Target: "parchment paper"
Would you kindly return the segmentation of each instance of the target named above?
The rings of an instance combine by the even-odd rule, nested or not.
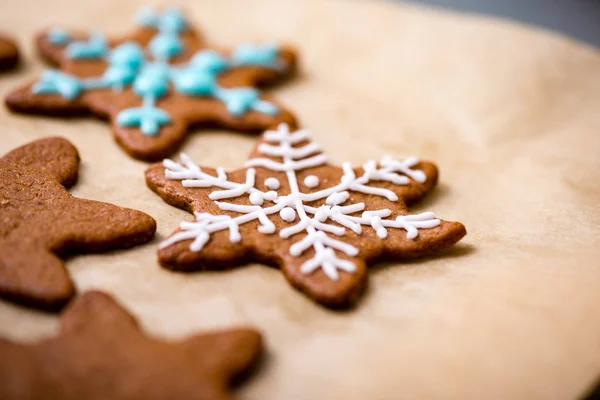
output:
[[[280,272],[257,264],[225,273],[179,274],[158,268],[155,245],[190,216],[167,205],[145,187],[143,175],[146,164],[132,160],[113,142],[108,124],[90,119],[63,120],[9,114],[0,106],[1,153],[34,139],[59,134],[74,142],[83,157],[80,181],[73,194],[142,210],[158,219],[158,237],[153,243],[130,251],[73,257],[67,264],[79,290],[106,289],[136,313],[149,333],[175,338],[203,329],[250,323],[264,332],[270,350],[259,372],[239,390],[247,399],[554,398],[575,398],[600,374],[600,52],[553,34],[498,21],[371,1],[190,0],[186,4],[191,20],[203,25],[208,38],[225,46],[247,41],[287,41],[297,44],[303,56],[304,76],[274,92],[313,132],[333,160],[357,163],[386,154],[400,157],[414,154],[438,163],[442,181],[436,192],[413,211],[432,210],[445,219],[462,221],[470,232],[460,245],[441,256],[422,261],[373,268],[368,291],[358,309],[343,313],[326,311],[290,288]],[[16,35],[24,46],[25,66],[18,72],[0,76],[0,96],[36,76],[45,67],[34,55],[31,39],[38,29],[54,24],[76,28],[96,27],[113,34],[130,28],[138,1],[3,0],[0,10],[0,27]],[[217,131],[194,134],[182,149],[205,165],[239,167],[254,144],[251,136]],[[57,327],[55,317],[0,302],[0,336],[30,341],[54,333]]]

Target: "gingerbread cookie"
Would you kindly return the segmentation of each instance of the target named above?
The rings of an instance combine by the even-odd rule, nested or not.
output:
[[[14,68],[18,64],[19,60],[19,52],[14,40],[4,35],[0,35],[0,71],[8,70]]]
[[[10,94],[6,99],[7,106],[15,112],[61,116],[90,113],[100,118],[108,118],[111,122],[116,140],[132,157],[147,161],[159,160],[171,154],[182,144],[188,131],[193,127],[217,127],[239,131],[258,133],[281,122],[295,123],[295,118],[272,99],[261,95],[257,88],[276,84],[296,72],[296,53],[292,48],[273,45],[258,46],[246,44],[239,46],[232,51],[219,51],[210,48],[200,35],[176,9],[168,9],[161,13],[145,10],[137,17],[141,28],[127,37],[110,41],[97,31],[88,35],[72,34],[60,28],[54,28],[39,35],[37,45],[44,58],[58,66],[58,70],[46,71],[39,80]]]
[[[75,147],[63,138],[49,138],[32,142],[10,152],[0,159],[0,251],[0,297],[29,306],[50,310],[58,310],[74,295],[75,289],[59,256],[71,252],[95,252],[126,248],[148,242],[153,238],[156,228],[154,219],[142,212],[105,203],[72,197],[65,188],[75,184],[78,176],[79,156]]]
[[[368,161],[360,168],[352,168],[348,162],[339,167],[327,163],[327,159],[305,129],[290,133],[288,126],[282,123],[277,130],[264,133],[245,168],[227,173],[221,168],[201,168],[183,153],[179,164],[168,159],[146,170],[147,185],[168,203],[194,213],[195,222],[182,222],[179,230],[161,244],[158,254],[160,263],[166,268],[184,271],[226,268],[255,261],[280,267],[291,284],[325,306],[336,308],[349,306],[357,300],[367,281],[366,264],[380,260],[397,261],[428,255],[454,244],[467,233],[461,223],[442,221],[429,211],[411,216],[406,205],[420,199],[434,187],[438,178],[436,165],[412,157],[402,161],[384,157],[380,162]]]
[[[229,389],[232,379],[248,371],[258,359],[262,349],[261,335],[254,330],[244,329],[229,330],[192,336],[182,340],[171,342],[149,337],[144,334],[133,317],[109,296],[100,292],[87,292],[70,303],[60,318],[60,331],[57,336],[34,344],[19,344],[0,339],[0,397],[4,400],[30,399],[91,400],[150,400],[154,399],[205,400],[233,399]]]

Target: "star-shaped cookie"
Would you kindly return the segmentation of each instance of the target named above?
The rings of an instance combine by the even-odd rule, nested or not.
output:
[[[210,46],[177,9],[170,8],[159,13],[149,10],[142,10],[137,19],[139,28],[123,38],[109,40],[97,31],[86,34],[68,32],[58,26],[43,32],[37,38],[36,42],[41,55],[59,69],[46,71],[39,80],[9,94],[6,100],[7,107],[16,112],[60,116],[90,114],[102,119],[108,119],[112,125],[115,139],[132,157],[147,161],[156,161],[168,156],[180,147],[187,134],[193,127],[216,128],[258,133],[281,122],[295,124],[295,118],[272,98],[262,95],[258,88],[275,85],[293,75],[297,68],[297,52],[288,46],[243,44],[232,50],[220,50]]]
[[[261,334],[249,329],[237,329],[196,335],[174,342],[149,337],[144,334],[133,317],[109,296],[100,292],[86,292],[68,305],[60,318],[60,331],[57,336],[32,344],[19,344],[0,339],[0,399],[7,400],[40,399],[49,400],[163,400],[167,399],[188,400],[230,400],[234,398],[229,389],[232,379],[248,371],[258,358],[262,349]]]
[[[168,203],[196,215],[195,222],[182,222],[179,230],[161,244],[158,254],[161,265],[172,270],[191,271],[228,268],[251,262],[259,262],[279,267],[292,285],[323,305],[334,308],[347,307],[356,301],[367,282],[367,265],[379,260],[398,261],[429,255],[454,244],[467,233],[462,223],[442,221],[432,213],[409,214],[407,205],[420,199],[434,187],[439,176],[436,165],[411,157],[401,161],[386,156],[378,162],[372,160],[355,169],[345,162],[341,168],[329,163],[306,129],[293,132],[283,123],[277,130],[265,132],[244,168],[229,172],[222,169],[200,167],[184,154],[179,163],[168,160],[150,167],[146,172],[146,184]]]
[[[58,310],[74,295],[75,289],[62,261],[59,257],[66,253],[96,252],[127,248],[148,242],[153,238],[156,228],[156,221],[146,213],[101,202],[77,198],[70,195],[66,189],[76,183],[78,177],[79,157],[76,147],[63,138],[48,138],[35,141],[13,150],[0,158],[0,247],[0,297],[29,306],[50,310]]]

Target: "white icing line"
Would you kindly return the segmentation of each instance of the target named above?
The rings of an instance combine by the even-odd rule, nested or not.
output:
[[[303,169],[315,167],[323,165],[327,162],[327,156],[320,154],[299,161],[295,161],[289,157],[284,157],[285,162],[277,162],[267,158],[257,158],[249,160],[245,164],[246,167],[261,167],[266,168],[272,171],[298,171]]]
[[[280,146],[274,146],[269,144],[263,143],[258,148],[259,152],[266,155],[274,157],[287,157],[293,160],[302,159],[310,155],[320,151],[320,146],[312,141],[311,143],[299,148],[284,149]]]
[[[216,176],[205,173],[186,155],[182,154],[180,163],[164,160],[165,176],[169,179],[180,180],[185,187],[218,188],[208,196],[221,210],[239,213],[237,217],[217,216],[206,213],[196,213],[196,222],[181,222],[180,231],[160,244],[163,248],[184,240],[195,239],[190,246],[190,251],[200,251],[208,241],[212,233],[228,229],[230,241],[238,242],[242,239],[239,229],[240,225],[255,220],[260,222],[258,231],[265,234],[275,234],[276,226],[268,217],[276,213],[286,222],[297,222],[280,230],[279,237],[288,238],[300,233],[306,234],[302,239],[292,244],[289,250],[292,256],[299,257],[312,247],[314,255],[300,266],[302,273],[309,274],[320,268],[332,281],[339,278],[338,269],[350,274],[356,271],[355,263],[336,256],[336,250],[350,257],[358,256],[358,249],[342,240],[348,228],[360,236],[363,225],[372,227],[380,239],[385,239],[388,234],[387,228],[405,229],[408,240],[417,237],[419,229],[428,229],[439,225],[441,221],[430,212],[387,219],[392,213],[389,209],[364,211],[366,207],[364,203],[344,204],[350,197],[349,190],[386,198],[392,201],[399,200],[392,190],[367,185],[373,181],[383,181],[405,186],[412,180],[423,183],[427,177],[423,171],[413,169],[420,161],[414,156],[401,161],[386,156],[378,163],[372,160],[363,165],[363,174],[358,177],[349,163],[342,163],[343,175],[337,185],[312,193],[301,193],[298,184],[297,171],[324,165],[328,162],[319,146],[310,140],[310,131],[302,130],[290,133],[287,124],[281,124],[277,130],[264,132],[264,142],[258,148],[259,152],[268,157],[281,157],[281,162],[265,157],[253,158],[246,162],[246,179],[244,183],[231,182],[222,168],[216,170]],[[285,172],[290,190],[288,195],[280,195],[275,191],[280,188],[280,181],[273,177],[267,178],[264,183],[270,190],[266,192],[256,189],[256,172],[254,166],[278,172]],[[251,205],[243,205],[218,201],[247,195]],[[303,182],[310,189],[319,185],[319,177],[310,174]],[[325,199],[325,203],[318,207],[305,205],[304,202],[312,202]],[[264,200],[272,201],[274,205],[263,207]],[[305,141],[309,142],[301,147],[292,146]],[[351,215],[364,210],[360,217]],[[340,225],[329,224],[328,220]]]

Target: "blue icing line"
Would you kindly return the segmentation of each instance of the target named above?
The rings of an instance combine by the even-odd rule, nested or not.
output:
[[[249,44],[243,44],[236,47],[232,55],[232,61],[234,65],[260,65],[277,69],[278,54],[279,50],[276,45],[269,45],[257,46]]]
[[[64,29],[59,27],[55,27],[50,29],[47,34],[47,38],[48,42],[54,45],[65,45],[71,40],[69,33]]]
[[[170,33],[163,33],[161,32],[154,37],[149,44],[149,49],[153,56],[157,60],[162,60],[166,61],[175,55],[180,54],[183,50],[183,44],[180,38],[176,34]]]
[[[103,58],[106,54],[108,50],[106,41],[103,34],[97,32],[93,32],[88,40],[89,41],[78,41],[70,43],[66,48],[67,57],[73,59],[94,59]]]
[[[88,78],[81,81],[83,86],[84,91],[109,87],[113,86],[113,89],[121,89],[124,87],[117,82],[113,84],[109,81],[103,76],[98,78]]]
[[[108,58],[108,60],[111,66],[129,67],[130,68],[136,70],[145,62],[145,57],[144,52],[141,46],[134,42],[125,42],[112,50]]]
[[[216,97],[224,103],[231,114],[235,116],[241,116],[249,110],[252,109],[256,102],[260,101],[258,91],[252,88],[240,88],[226,89],[220,88],[215,94]]]
[[[187,25],[186,21],[179,9],[172,7],[165,10],[159,18],[158,22],[158,26],[159,30],[164,31],[170,32],[177,33],[181,32],[186,29]]]
[[[130,84],[135,80],[137,71],[136,70],[126,66],[109,66],[104,73],[102,77],[103,82],[115,89],[122,89],[126,86]]]
[[[114,88],[121,89],[125,86],[131,84],[135,79],[139,69],[145,62],[145,58],[142,47],[134,42],[127,42],[118,46],[112,50],[108,58],[109,66],[103,75],[104,82]]]
[[[268,115],[274,115],[278,114],[279,111],[277,107],[273,104],[269,102],[260,100],[253,104],[252,109],[258,112]]]
[[[172,80],[177,91],[187,95],[204,96],[208,96],[213,95],[217,87],[215,76],[209,72],[196,70],[188,67],[188,68],[177,71],[172,74]]]
[[[117,115],[117,121],[118,125],[126,127],[139,127],[143,134],[153,136],[157,134],[161,126],[170,122],[171,120],[168,113],[152,105],[145,104],[141,107],[133,108],[129,108],[122,111]]]
[[[65,98],[71,100],[77,97],[84,88],[80,80],[70,75],[54,70],[47,70],[42,74],[41,78],[32,88],[32,92],[36,94],[59,94]]]
[[[202,50],[194,54],[189,63],[192,68],[198,69],[202,71],[207,71],[216,74],[225,70],[229,68],[227,60],[222,55],[217,52],[213,50]]]
[[[141,97],[151,96],[157,98],[163,95],[167,92],[169,84],[170,70],[166,64],[158,63],[150,63],[143,67],[138,75],[135,79],[133,87],[136,94]]]

